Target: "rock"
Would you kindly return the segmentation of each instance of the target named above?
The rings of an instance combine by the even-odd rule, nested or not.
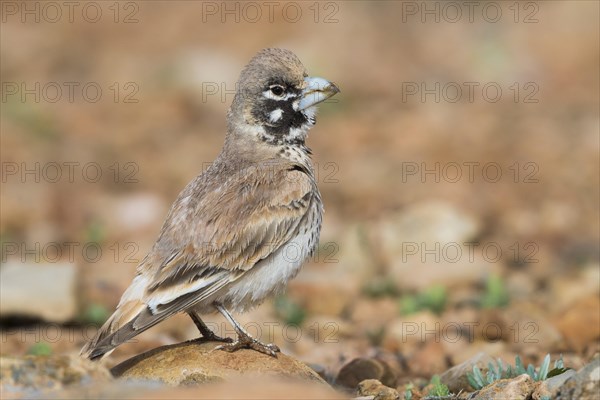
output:
[[[561,386],[570,378],[577,373],[573,370],[567,370],[567,371],[559,375],[550,378],[540,382],[537,382],[536,387],[532,395],[533,400],[542,400],[545,398],[552,398],[557,390]]]
[[[473,357],[451,368],[440,375],[440,382],[448,386],[451,393],[457,393],[461,391],[473,391],[467,379],[467,373],[472,373],[473,366],[477,365],[484,375],[487,371],[489,362],[494,362],[494,359],[485,353],[481,352]]]
[[[593,400],[598,398],[598,393],[600,393],[600,356],[596,355],[591,363],[584,367],[574,375],[567,380],[557,391],[555,399],[560,400],[574,399],[583,400]]]
[[[381,226],[382,242],[382,248],[390,258],[402,254],[402,244],[406,242],[426,243],[430,245],[436,243],[460,243],[472,239],[480,230],[480,225],[476,219],[469,215],[460,211],[450,204],[442,201],[433,201],[415,204],[407,208],[395,216],[389,216]]]
[[[361,381],[371,379],[375,379],[390,387],[396,387],[397,375],[385,362],[371,358],[356,358],[349,363],[343,366],[339,372],[335,382],[339,385],[351,389],[355,389]]]
[[[43,390],[61,390],[65,388],[86,384],[92,381],[107,382],[112,379],[110,372],[100,364],[85,360],[76,355],[62,355],[60,356],[27,356],[22,358],[10,357],[0,357],[0,390],[3,395],[11,395],[15,396],[21,394],[26,397],[30,397]]]
[[[505,343],[510,343],[513,350],[520,353],[530,350],[534,347],[540,347],[540,352],[551,352],[556,351],[563,339],[562,334],[551,321],[547,317],[548,313],[544,308],[530,301],[520,301],[517,307],[513,306],[503,310],[488,311],[482,314],[481,333],[484,340],[493,340],[497,339],[493,335],[494,330],[500,330],[500,337]]]
[[[529,399],[534,389],[534,381],[529,375],[524,374],[511,379],[501,379],[482,389],[473,398],[473,400],[495,400],[499,399],[522,400]]]
[[[340,243],[339,250],[335,247],[335,242],[326,242],[324,252],[323,261],[332,261],[342,266],[346,274],[353,276],[365,281],[377,274],[377,270],[374,266],[377,261],[372,252],[368,238],[366,227],[360,224],[352,224],[341,231],[339,236],[333,238]]]
[[[77,312],[76,281],[77,271],[74,263],[48,263],[42,264],[22,263],[11,259],[0,268],[0,313],[1,317],[14,316],[22,316],[40,319],[51,322],[66,322],[75,318]]]
[[[332,377],[326,381],[333,382],[338,371],[351,360],[361,357],[373,350],[372,346],[366,338],[356,339],[358,338],[351,338],[345,339],[336,343],[324,343],[320,344],[311,339],[304,339],[297,344],[302,345],[296,347],[297,351],[293,354],[298,354],[301,361],[308,363],[316,363],[327,366],[328,375]]]
[[[448,364],[444,350],[443,345],[440,341],[433,340],[429,340],[413,356],[409,358],[408,363],[412,375],[427,377],[432,376],[440,371],[444,371],[448,366]]]
[[[442,284],[447,287],[466,286],[483,280],[487,274],[491,273],[500,266],[486,261],[481,257],[481,248],[472,245],[470,250],[465,243],[473,239],[480,230],[478,221],[471,216],[456,209],[448,203],[436,201],[418,204],[407,208],[395,216],[387,217],[377,228],[371,241],[379,245],[380,249],[376,249],[376,253],[380,253],[384,264],[390,266],[389,274],[400,289],[420,291],[436,284]]]
[[[379,381],[375,379],[369,379],[363,381],[359,383],[358,388],[358,394],[361,396],[374,396],[372,400],[397,400],[401,398],[397,390],[384,385]]]
[[[560,316],[564,314],[564,310],[566,310],[578,301],[592,295],[598,296],[598,283],[600,280],[600,264],[591,262],[584,266],[573,276],[567,276],[557,279],[549,280],[548,282],[553,302],[550,306],[553,312],[558,312]]]
[[[220,343],[210,342],[202,342],[197,340],[158,348],[134,357],[114,367],[111,371],[117,377],[156,381],[160,381],[173,386],[217,382],[234,378],[238,376],[272,376],[317,382],[327,385],[317,373],[304,364],[282,353],[278,353],[276,358],[248,349],[243,349],[232,353],[212,350]]]
[[[588,344],[595,342],[600,338],[600,299],[596,293],[571,304],[558,318],[557,327],[563,335],[568,345],[577,352],[582,352]]]

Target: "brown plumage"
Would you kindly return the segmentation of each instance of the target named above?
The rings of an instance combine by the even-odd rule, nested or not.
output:
[[[288,281],[296,275],[304,259],[313,252],[318,242],[323,209],[315,178],[309,150],[304,143],[308,129],[315,123],[315,105],[338,92],[337,87],[321,78],[309,78],[297,57],[290,51],[279,49],[265,49],[257,54],[243,70],[238,81],[238,90],[227,116],[228,130],[222,152],[207,170],[188,184],[171,207],[156,243],[140,264],[133,282],[123,295],[117,309],[89,343],[82,350],[82,355],[91,359],[101,358],[117,346],[176,313],[188,312],[204,337],[214,340],[229,341],[213,334],[202,322],[200,314],[219,311],[233,324],[238,336],[237,340],[218,347],[231,352],[245,346],[274,356],[278,348],[273,345],[260,343],[246,333],[226,310],[244,311],[283,289]]]

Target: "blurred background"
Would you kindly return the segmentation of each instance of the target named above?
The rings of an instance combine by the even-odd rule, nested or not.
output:
[[[320,248],[289,287],[287,293],[240,317],[251,333],[310,364],[325,376],[334,376],[354,357],[371,357],[388,363],[401,380],[427,379],[481,352],[512,361],[516,354],[536,363],[547,353],[562,354],[570,367],[579,368],[598,350],[600,334],[599,200],[599,4],[587,1],[446,3],[442,2],[250,2],[151,1],[59,3],[61,2],[1,2],[1,142],[2,176],[0,233],[2,249],[1,286],[2,355],[75,353],[110,314],[133,277],[137,265],[154,243],[169,206],[182,188],[218,155],[224,138],[226,115],[240,70],[260,48],[281,47],[295,51],[310,73],[335,82],[343,92],[321,106],[318,122],[309,137],[326,211]],[[113,364],[151,348],[196,337],[196,328],[186,316],[178,316],[144,333],[133,342],[119,347],[107,362]],[[232,333],[223,320],[214,315],[207,320],[221,334]]]

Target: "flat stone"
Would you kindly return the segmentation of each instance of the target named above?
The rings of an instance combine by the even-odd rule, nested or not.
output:
[[[393,388],[384,385],[379,381],[375,379],[369,379],[363,381],[359,383],[358,388],[358,394],[361,396],[373,396],[373,400],[397,400],[401,398],[397,390]]]
[[[557,390],[570,378],[577,373],[573,370],[567,370],[561,374],[554,376],[543,381],[537,382],[536,387],[532,395],[532,400],[542,400],[545,398],[552,398]]]
[[[591,363],[587,365],[566,381],[557,391],[555,399],[558,400],[574,399],[583,400],[591,400],[598,399],[598,395],[600,392],[600,356],[596,355]]]
[[[76,278],[77,267],[73,263],[47,263],[43,264],[27,263],[22,263],[15,260],[9,261],[0,267],[0,313],[3,317],[12,316],[21,316],[40,319],[52,322],[66,322],[75,318],[77,313]]]
[[[62,390],[69,387],[84,385],[93,381],[106,383],[112,380],[110,372],[100,364],[85,360],[76,355],[61,355],[57,356],[48,356],[0,357],[0,391],[3,399],[7,396],[18,398],[37,396],[41,391],[56,390]]]
[[[164,346],[136,356],[114,367],[111,371],[114,376],[123,378],[155,381],[159,381],[174,386],[197,384],[227,381],[240,376],[266,376],[316,382],[327,385],[319,375],[305,364],[293,358],[282,353],[278,353],[276,358],[248,349],[242,349],[232,353],[213,349],[221,343],[194,340],[174,345]]]
[[[578,352],[583,351],[588,344],[595,343],[600,339],[600,299],[597,294],[592,294],[575,302],[561,312],[558,318],[557,324],[558,328],[563,335],[569,347]]]
[[[375,379],[381,382],[388,387],[396,387],[397,375],[385,362],[372,358],[356,358],[341,368],[336,379],[336,384],[353,390],[357,388],[360,382],[371,379]]]

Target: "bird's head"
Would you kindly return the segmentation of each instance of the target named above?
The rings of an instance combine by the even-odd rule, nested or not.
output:
[[[230,133],[256,136],[269,144],[304,144],[308,130],[315,124],[316,105],[339,92],[336,85],[322,78],[309,77],[304,67],[295,54],[290,51],[282,49],[271,48],[260,51],[243,70],[238,81],[236,94],[228,115]]]

